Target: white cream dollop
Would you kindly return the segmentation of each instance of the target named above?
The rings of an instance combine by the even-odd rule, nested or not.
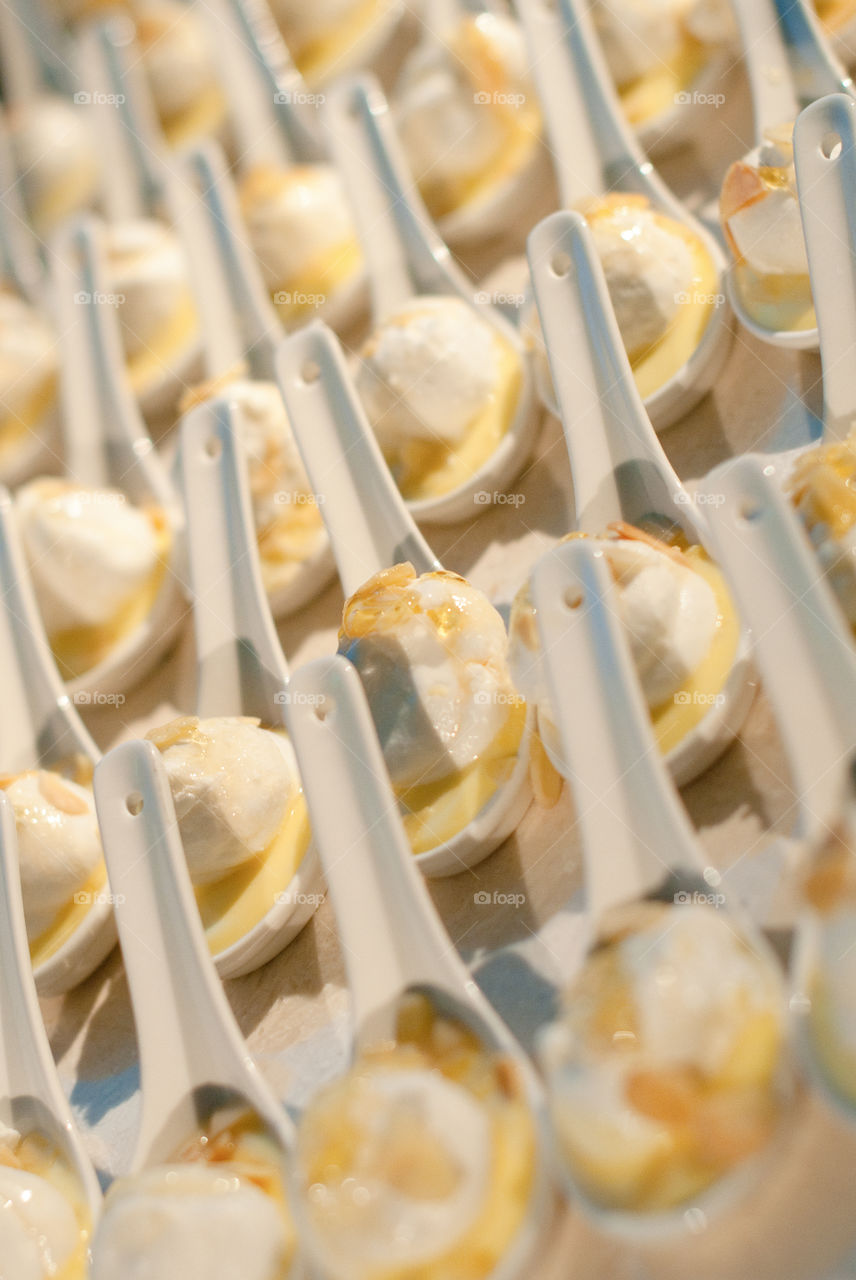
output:
[[[148,350],[155,350],[162,344],[162,335],[184,308],[189,307],[192,299],[189,272],[180,239],[171,228],[153,219],[135,219],[110,225],[106,230],[107,264],[111,302],[116,306],[126,356],[130,359]],[[192,321],[186,344],[195,346],[197,339],[196,325]]]
[[[218,86],[217,68],[205,27],[191,6],[171,0],[134,0],[133,6],[143,69],[147,77],[157,111],[161,118],[168,121],[193,108],[198,99]]]
[[[346,604],[338,650],[357,666],[366,691],[391,778],[397,787],[432,782],[462,770],[481,756],[502,729],[514,704],[521,701],[511,680],[507,660],[508,641],[502,618],[481,591],[456,575],[443,572],[415,576],[409,564],[385,572],[368,581]]]
[[[97,147],[84,105],[70,102],[58,95],[43,95],[12,109],[8,117],[9,136],[15,165],[20,178],[27,207],[38,231],[42,234],[52,231],[64,219],[93,205],[97,197],[100,165]]]
[[[345,1182],[337,1186],[318,1184],[305,1188],[306,1209],[322,1254],[340,1280],[365,1280],[380,1269],[424,1264],[453,1250],[473,1225],[485,1197],[491,1170],[492,1140],[489,1116],[474,1096],[433,1069],[398,1070],[361,1065],[310,1104],[308,1123],[354,1135],[356,1149],[353,1161],[343,1171]],[[322,1114],[316,1120],[312,1113],[320,1103]],[[420,1160],[428,1165],[423,1179]]]
[[[132,505],[120,491],[109,489],[88,489],[61,479],[39,478],[23,486],[16,495],[17,522],[38,604],[49,635],[79,626],[96,626],[111,623],[126,604],[145,588],[157,568],[159,552],[154,528],[144,512]]]
[[[325,164],[293,165],[287,169],[262,168],[250,171],[240,186],[241,207],[254,252],[267,288],[272,292],[303,282],[307,272],[326,268],[339,252],[353,245],[355,238],[354,226],[340,178],[333,167]]]
[[[282,29],[292,55],[299,58],[306,47],[325,37],[331,36],[341,24],[348,21],[362,6],[364,0],[316,0],[311,4],[304,0],[272,0],[271,7],[278,23]]]
[[[58,355],[55,337],[51,329],[42,317],[29,303],[8,289],[0,288],[0,424],[7,424],[11,427],[22,421],[28,426],[39,426],[29,421],[29,407],[45,386],[58,375]]]
[[[622,87],[645,75],[678,53],[688,36],[710,45],[724,44],[732,35],[733,23],[726,0],[593,0],[593,18],[611,71],[618,85]]]
[[[526,43],[519,25],[508,16],[485,13],[476,18],[467,17],[441,41],[421,41],[403,64],[395,92],[396,125],[413,175],[417,181],[455,183],[483,171],[497,159],[508,139],[508,119],[516,107],[537,101],[529,71]]]
[[[47,770],[34,770],[19,774],[5,785],[5,794],[14,809],[23,900],[28,937],[32,943],[48,930],[61,912],[89,880],[103,857],[92,791]]]
[[[809,269],[798,199],[793,152],[793,127],[791,123],[767,131],[763,144],[744,160],[732,165],[724,180],[721,202],[724,223],[738,258],[744,261],[759,275],[807,275]]]
[[[114,1185],[108,1195],[93,1245],[92,1280],[223,1280],[278,1280],[285,1272],[289,1255],[282,1217],[272,1199],[251,1183],[238,1177],[228,1165],[184,1164],[158,1166]]]
[[[227,396],[236,402],[240,410],[241,433],[248,464],[251,497],[256,530],[259,534],[282,514],[283,502],[311,494],[311,486],[304,468],[279,387],[274,382],[239,380],[228,385]]]
[[[281,827],[299,784],[297,764],[289,741],[283,735],[261,728],[256,720],[239,717],[213,717],[199,720],[190,716],[149,734],[160,749],[170,784],[184,850],[193,882],[200,885],[214,883],[269,847]]]
[[[683,235],[664,226],[660,217],[651,209],[628,204],[614,208],[591,218],[590,225],[595,246],[603,268],[624,346],[631,357],[651,346],[663,336],[692,289],[694,266],[692,250]]]
[[[72,1258],[80,1243],[80,1230],[73,1207],[65,1197],[44,1178],[36,1174],[0,1163],[0,1274],[4,1280],[47,1280],[60,1274]]]
[[[355,382],[380,445],[399,445],[413,439],[452,445],[461,440],[476,417],[488,407],[496,393],[500,371],[500,355],[494,331],[462,300],[450,297],[414,299],[389,316],[364,345]]]

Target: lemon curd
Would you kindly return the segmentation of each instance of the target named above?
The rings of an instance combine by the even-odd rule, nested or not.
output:
[[[616,194],[606,196],[580,208],[588,223],[595,226],[600,219],[608,220],[629,210],[639,209],[651,214],[657,225],[670,235],[681,237],[692,254],[693,273],[682,289],[684,296],[663,335],[652,344],[627,353],[640,395],[645,399],[653,395],[668,383],[688,361],[698,347],[721,299],[719,274],[715,263],[703,241],[682,223],[654,210],[646,197],[629,194]]]
[[[384,456],[402,496],[409,501],[429,500],[449,494],[463,485],[484,467],[502,442],[514,419],[521,393],[523,374],[520,358],[510,343],[496,331],[493,335],[498,357],[498,375],[495,389],[488,404],[473,418],[459,441],[450,445],[437,440],[407,439],[398,444],[384,444]],[[395,323],[404,326],[417,320],[419,312],[405,311],[395,318]],[[362,353],[364,357],[371,357],[375,340],[370,338]]]
[[[136,396],[143,396],[164,377],[172,373],[176,364],[195,345],[198,335],[198,317],[192,294],[188,288],[171,315],[160,327],[157,334],[144,345],[126,357],[126,367],[131,388]]]
[[[47,415],[56,405],[58,384],[56,375],[50,373],[13,414],[0,414],[0,461],[4,461],[29,433],[38,433],[40,425]],[[0,378],[5,379],[6,374],[0,370]]]
[[[90,1215],[78,1179],[58,1150],[43,1134],[33,1130],[10,1146],[0,1139],[0,1165],[39,1177],[63,1197],[73,1211],[78,1225],[79,1237],[77,1245],[73,1252],[58,1269],[52,1269],[50,1273],[52,1280],[86,1280],[88,1273],[88,1253],[92,1230]],[[0,1201],[0,1215],[5,1207]],[[0,1268],[4,1261],[0,1257]],[[6,1273],[0,1269],[0,1276]]]
[[[486,1175],[479,1198],[451,1249],[442,1244],[436,1255],[411,1262],[376,1257],[352,1273],[364,1280],[482,1280],[494,1271],[522,1225],[533,1190],[536,1140],[533,1120],[515,1064],[504,1055],[488,1051],[463,1023],[438,1013],[427,997],[413,993],[401,1002],[394,1041],[363,1052],[345,1078],[327,1087],[308,1107],[301,1120],[298,1144],[298,1174],[309,1220],[320,1237],[335,1241],[352,1266],[356,1263],[350,1237],[364,1245],[377,1221],[371,1222],[372,1195],[409,1204],[427,1203],[435,1214],[460,1191],[464,1175],[438,1128],[426,1122],[414,1108],[390,1116],[380,1145],[372,1120],[372,1083],[393,1072],[431,1072],[441,1085],[463,1091],[467,1101],[483,1109],[487,1123]],[[365,1201],[353,1193],[365,1185]],[[358,1221],[367,1204],[365,1223]]]

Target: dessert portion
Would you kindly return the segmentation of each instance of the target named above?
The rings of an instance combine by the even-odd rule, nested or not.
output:
[[[760,954],[715,907],[695,903],[679,906],[639,902],[621,910],[565,994],[563,1014],[545,1036],[542,1055],[550,1089],[553,1117],[564,1158],[576,1184],[595,1205],[612,1210],[661,1211],[685,1205],[764,1148],[774,1131],[781,1111],[779,1065],[785,1034],[779,976],[773,961]]]
[[[96,140],[90,128],[85,110],[58,95],[44,94],[9,110],[7,117],[10,144],[26,207],[37,234],[44,237],[50,234],[69,216],[93,208],[97,201],[100,178],[100,163]]]
[[[395,0],[321,0],[309,5],[305,0],[272,0],[271,8],[297,68],[311,85],[323,83],[329,78],[344,71],[354,48],[369,36],[371,28],[389,18],[396,7]]]
[[[170,1161],[114,1181],[105,1199],[104,1208],[94,1239],[91,1280],[128,1280],[150,1276],[162,1280],[183,1280],[197,1276],[212,1280],[287,1280],[296,1250],[296,1239],[288,1203],[282,1153],[256,1116],[245,1111],[233,1117],[215,1116],[198,1136],[181,1148]]]
[[[495,452],[511,426],[518,405],[523,375],[520,357],[508,341],[465,302],[455,297],[414,297],[379,324],[362,348],[355,383],[372,427],[402,495],[412,501],[435,498],[451,492],[467,482]]]
[[[526,720],[526,705],[513,683],[507,660],[508,641],[502,618],[482,593],[458,575],[441,570],[417,576],[411,564],[405,562],[374,575],[345,603],[338,650],[356,666],[362,680],[413,853],[422,853],[454,838],[485,806],[514,771]]]
[[[720,285],[717,267],[703,241],[686,225],[655,210],[644,196],[617,193],[605,196],[581,209],[588,223],[604,271],[615,315],[640,394],[645,399],[664,387],[688,361],[701,342],[718,302]]]
[[[611,525],[606,536],[590,539],[592,545],[603,552],[613,580],[617,610],[623,623],[651,717],[655,736],[663,755],[674,749],[719,701],[736,655],[739,637],[739,621],[721,573],[700,546],[677,546],[629,525]],[[540,734],[555,760],[562,759],[562,750],[551,707],[546,674],[543,668],[536,613],[527,581],[515,597],[510,624],[510,665],[517,685],[537,707]]]
[[[423,40],[405,61],[394,96],[395,121],[411,170],[431,215],[438,219],[488,198],[493,191],[524,173],[540,148],[542,129],[540,109],[530,73],[525,41],[519,25],[507,15],[488,12],[464,16],[438,40]]]
[[[265,283],[287,328],[297,327],[308,316],[323,308],[336,292],[355,279],[362,268],[362,256],[340,178],[332,166],[321,164],[300,164],[284,169],[260,165],[248,171],[239,184],[240,204],[247,231]]]
[[[76,1178],[59,1153],[47,1139],[36,1131],[23,1136],[0,1123],[0,1259],[4,1280],[87,1280],[87,1251],[91,1230],[88,1211]]]
[[[165,512],[158,505],[135,506],[119,490],[88,488],[63,478],[40,477],[19,488],[15,498],[17,523],[36,598],[54,656],[65,679],[76,679],[108,658],[121,643],[132,635],[148,616],[163,585],[172,548],[172,537]]]
[[[612,0],[591,0],[593,20],[628,120],[635,125],[643,125],[678,105],[716,54],[727,48],[734,36],[734,21],[727,0]]]
[[[200,334],[189,272],[180,239],[170,227],[152,219],[137,219],[110,225],[105,230],[108,284],[116,306],[130,383],[135,395],[146,399],[158,387],[183,378],[199,354]]]
[[[274,382],[246,380],[240,368],[191,390],[182,401],[181,412],[186,413],[196,404],[225,393],[238,405],[241,437],[247,462],[249,483],[262,577],[266,592],[270,597],[289,585],[306,562],[317,556],[328,543],[322,519],[300,456],[279,388]]]
[[[746,311],[765,329],[797,331],[817,327],[810,286],[808,262],[798,200],[793,153],[793,121],[766,132],[762,145],[743,160],[733,164],[726,173],[720,196],[720,219],[735,260],[736,283]]]
[[[785,488],[809,536],[823,568],[851,627],[856,626],[856,432],[852,432],[845,441],[817,446],[798,457],[785,483]]]
[[[346,1076],[321,1091],[304,1112],[298,1132],[297,1173],[302,1212],[311,1244],[330,1280],[479,1280],[492,1274],[524,1221],[534,1183],[535,1127],[514,1062],[487,1049],[464,1024],[438,1013],[426,996],[412,993],[401,1002],[395,1041],[362,1053]]]
[[[814,857],[805,880],[804,898],[812,918],[812,940],[806,990],[809,1000],[806,1022],[815,1061],[821,1068],[838,1097],[856,1107],[856,945],[856,873],[851,840],[843,827],[834,832]]]
[[[34,968],[50,958],[74,932],[106,886],[106,873],[91,786],[91,767],[88,762],[74,761],[66,774],[50,769],[35,769],[1,777],[0,784],[14,810],[26,928]]]
[[[14,473],[21,458],[41,451],[38,444],[48,445],[58,437],[58,355],[55,334],[37,310],[10,288],[0,286],[0,475]]]
[[[145,735],[160,751],[168,777],[183,847],[210,949],[215,956],[246,935],[282,900],[309,845],[310,830],[296,759],[285,734],[261,727],[257,719],[235,716],[205,718],[184,715]]]
[[[219,82],[218,69],[205,26],[191,6],[178,0],[133,0],[132,8],[136,24],[136,37],[142,65],[162,128],[169,143],[176,147],[191,145],[205,138],[220,136],[226,123],[227,102]]]

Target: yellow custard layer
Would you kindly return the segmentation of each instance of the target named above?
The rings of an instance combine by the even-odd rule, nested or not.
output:
[[[219,132],[226,120],[227,108],[226,98],[218,85],[213,84],[200,94],[190,108],[169,116],[160,115],[160,122],[168,143],[174,149]]]
[[[760,275],[744,262],[737,262],[734,269],[739,295],[747,312],[758,325],[768,330],[800,331],[817,328],[817,320],[808,275]]]
[[[835,1002],[832,998],[825,975],[820,971],[815,973],[810,989],[811,1010],[809,1016],[813,1048],[825,1074],[836,1091],[856,1104],[856,1051],[844,1042],[838,1025],[839,1017]]]
[[[51,374],[33,393],[17,414],[0,417],[0,456],[10,451],[28,432],[37,432],[42,420],[56,403],[57,395],[57,377]]]
[[[168,322],[162,326],[155,339],[126,359],[126,366],[131,387],[135,395],[144,394],[150,387],[172,371],[172,366],[188,351],[198,333],[198,317],[192,294],[188,291]]]
[[[709,585],[714,593],[718,608],[716,631],[707,655],[674,697],[651,712],[653,728],[662,753],[666,754],[679,744],[718,702],[736,656],[740,632],[739,620],[721,571],[700,546],[691,546],[684,553],[689,564]]]
[[[428,784],[413,787],[396,792],[404,823],[414,854],[419,854],[451,840],[478,815],[499,788],[508,781],[516,764],[526,718],[526,703],[522,697],[511,706],[505,725],[485,754],[459,773]]]
[[[152,506],[144,510],[151,523],[157,539],[157,563],[146,588],[125,603],[111,622],[97,626],[76,627],[55,633],[49,637],[52,650],[64,680],[76,679],[106,659],[120,643],[141,626],[150,613],[163,585],[171,549],[171,535],[165,513],[162,509]]]
[[[642,125],[682,104],[679,95],[689,92],[712,55],[708,46],[688,36],[685,43],[670,56],[660,59],[657,64],[642,76],[622,86],[619,92],[626,117],[631,124]]]
[[[50,232],[71,215],[94,203],[96,192],[97,173],[81,168],[67,173],[56,183],[50,193],[42,195],[30,210],[33,223],[40,234],[46,234]]]
[[[489,1181],[480,1210],[468,1230],[450,1251],[420,1263],[382,1266],[364,1273],[371,1280],[484,1280],[491,1275],[521,1226],[533,1189],[535,1161],[535,1128],[515,1064],[506,1057],[486,1051],[472,1032],[461,1023],[437,1013],[427,998],[414,993],[403,1000],[399,1014],[396,1041],[363,1053],[349,1075],[357,1078],[361,1067],[394,1071],[433,1069],[478,1099],[490,1115],[492,1145]],[[333,1085],[303,1115],[300,1139],[300,1177],[305,1189],[320,1184],[338,1191],[357,1161],[360,1135],[348,1121],[348,1079]],[[388,1145],[386,1167],[381,1174],[391,1187],[406,1193],[413,1182],[428,1200],[432,1180],[436,1178],[438,1196],[447,1195],[445,1160],[432,1164],[415,1125],[413,1134],[395,1132]]]
[[[216,956],[241,939],[263,919],[287,891],[309,845],[311,834],[308,814],[302,790],[298,790],[276,837],[266,849],[222,879],[209,885],[193,887],[211,953]]]
[[[337,19],[335,27],[302,44],[296,42],[293,34],[285,25],[283,33],[297,68],[310,85],[319,83],[336,70],[335,64],[348,55],[353,45],[359,42],[370,25],[379,20],[390,6],[390,0],[362,0],[362,3],[355,3],[346,17]]]
[[[82,925],[94,902],[107,892],[108,883],[105,863],[101,861],[90,877],[59,914],[50,928],[30,943],[30,956],[34,968],[40,967],[60,950]]]
[[[85,1280],[89,1273],[88,1252],[92,1229],[89,1213],[77,1178],[54,1146],[41,1133],[33,1132],[23,1137],[13,1149],[0,1143],[0,1164],[33,1174],[43,1179],[62,1195],[74,1211],[80,1230],[79,1245],[66,1264],[58,1270],[51,1270],[51,1280]],[[6,1276],[2,1257],[0,1257],[0,1277]]]
[[[658,225],[670,234],[680,236],[691,250],[693,261],[693,275],[684,288],[688,299],[680,304],[676,315],[660,339],[650,346],[628,354],[638,390],[642,398],[648,398],[668,383],[686,363],[698,347],[720,299],[720,282],[716,266],[705,245],[688,227],[664,215],[654,212],[654,218]],[[608,196],[581,210],[589,223],[595,223],[599,218],[608,219],[617,212],[635,208],[649,210],[651,206],[645,197],[618,194]]]
[[[495,392],[486,408],[472,420],[461,440],[453,446],[434,441],[410,439],[395,449],[385,448],[384,455],[402,496],[410,502],[439,497],[452,492],[464,484],[482,468],[495,453],[513,420],[521,393],[522,371],[519,357],[509,343],[497,333],[495,339],[499,356],[499,375]],[[407,316],[402,316],[402,323],[406,323]]]
[[[326,253],[323,258],[315,258],[296,278],[281,282],[271,293],[281,319],[286,328],[293,328],[324,305],[328,299],[360,270],[362,263],[362,253],[356,238],[341,243]]]

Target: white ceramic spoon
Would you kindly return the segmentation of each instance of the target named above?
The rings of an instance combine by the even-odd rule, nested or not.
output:
[[[316,123],[317,111],[284,45],[260,5],[245,4],[243,0],[212,0],[199,10],[208,23],[215,52],[220,60],[221,78],[227,93],[237,155],[236,171],[243,176],[260,165],[283,171],[295,165],[313,165],[327,160]],[[316,312],[337,329],[348,329],[365,310],[365,272],[359,267],[329,293]]]
[[[41,624],[18,539],[12,502],[7,492],[0,490],[0,595],[3,605],[0,615],[0,668],[4,676],[4,711],[0,721],[0,770],[7,775],[38,768],[63,770],[80,758],[94,768],[100,753],[79,718],[72,699],[61,682]],[[116,930],[108,894],[101,895],[90,904],[75,932],[34,971],[38,991],[44,995],[61,994],[81,982],[99,965],[116,943]],[[86,702],[87,697],[78,695],[77,701]]]
[[[370,277],[374,326],[382,324],[391,314],[415,297],[451,296],[465,301],[482,321],[492,325],[503,340],[512,347],[520,363],[521,381],[512,418],[500,444],[488,460],[467,480],[441,496],[410,501],[408,506],[415,519],[446,523],[474,516],[474,493],[501,494],[518,475],[533,448],[538,411],[528,352],[517,332],[494,307],[476,304],[472,285],[454,263],[448,249],[438,235],[410,176],[393,129],[388,105],[376,81],[367,77],[343,83],[329,93],[325,111],[332,152],[351,202]]]
[[[198,406],[183,421],[179,449],[179,469],[188,518],[187,535],[194,615],[197,662],[196,714],[201,718],[225,716],[256,716],[268,728],[281,724],[288,671],[261,582],[245,466],[234,416],[239,411],[224,398]],[[235,977],[254,970],[280,952],[305,927],[324,894],[318,854],[311,841],[292,880],[281,888],[276,904],[244,936],[213,956],[221,977]]]
[[[704,246],[718,277],[713,293],[721,294],[727,262],[717,242],[662,182],[626,121],[584,0],[518,0],[518,8],[530,45],[563,204],[569,208],[582,207],[593,200],[617,192],[646,197],[654,211],[675,220]],[[710,307],[709,318],[698,345],[674,374],[645,400],[646,409],[657,430],[665,429],[690,410],[713,386],[723,366],[731,345],[731,319],[728,307],[719,301]],[[550,409],[555,409],[555,390],[550,387],[548,377],[540,377],[542,396]],[[557,359],[567,347],[560,336],[553,339]],[[689,300],[681,305],[696,305],[692,283]],[[546,374],[543,359],[538,365],[539,375]]]
[[[168,1161],[221,1108],[245,1105],[259,1117],[285,1157],[294,1143],[291,1124],[254,1063],[232,1013],[209,956],[181,846],[167,776],[155,745],[142,740],[120,745],[104,757],[95,774],[96,801],[116,903],[120,942],[133,1008],[140,1063],[142,1105],[139,1130],[129,1172],[133,1174]]]
[[[532,588],[565,760],[564,772],[572,787],[583,848],[588,923],[594,948],[603,929],[608,935],[616,920],[615,911],[637,902],[661,903],[675,911],[688,903],[707,903],[711,910],[727,908],[734,928],[742,934],[776,983],[780,978],[777,961],[761,937],[749,928],[721,890],[723,877],[710,865],[655,745],[629,648],[612,597],[613,585],[602,553],[577,540],[547,552],[535,568]],[[567,1166],[566,1173],[583,1206],[605,1230],[640,1238],[688,1230],[687,1208],[700,1208],[705,1215],[732,1202],[750,1186],[762,1158],[760,1153],[692,1199],[668,1210],[613,1209],[593,1201]],[[559,1044],[556,1029],[549,1028],[542,1043],[544,1061],[555,1068]],[[783,1061],[780,1068],[782,1096],[791,1081]]]
[[[490,1280],[521,1276],[544,1228],[551,1202],[546,1156],[543,1095],[531,1063],[479,989],[442,924],[415,866],[387,776],[384,759],[357,671],[339,655],[305,664],[291,677],[286,717],[302,772],[340,936],[352,1000],[353,1056],[395,1039],[397,1013],[404,995],[415,990],[426,995],[438,1011],[469,1026],[488,1049],[509,1056],[520,1076],[536,1128],[537,1162],[525,1218],[502,1262],[490,1274]]]
[[[0,795],[0,984],[0,1127],[8,1126],[24,1137],[33,1132],[44,1136],[59,1153],[77,1183],[81,1206],[94,1226],[102,1203],[97,1176],[73,1121],[68,1102],[60,1084],[40,1010],[31,965],[21,892],[14,811],[5,795]]]
[[[46,91],[68,95],[75,89],[74,77],[68,62],[68,41],[50,6],[31,0],[11,0],[0,7],[0,64],[2,71],[4,107],[23,105]]]
[[[764,144],[766,131],[795,120],[802,106],[823,95],[850,89],[850,78],[834,57],[824,39],[819,21],[805,0],[733,0],[752,94],[755,123],[756,148],[746,158],[749,163],[757,160],[758,149]],[[732,264],[727,280],[729,299],[742,325],[756,337],[771,344],[789,349],[816,349],[819,344],[817,327],[802,329],[771,329],[751,315],[743,298],[737,267]]]
[[[246,241],[234,188],[226,170],[224,156],[214,143],[188,151],[178,162],[176,180],[171,184],[172,206],[190,264],[202,326],[206,377],[216,379],[227,371],[244,366],[252,379],[272,381],[275,375],[275,353],[282,338],[281,326]],[[327,537],[321,533],[313,549],[291,577],[271,589],[267,598],[274,617],[282,617],[297,611],[327,586],[336,572]]]
[[[72,695],[95,692],[102,694],[121,692],[142,679],[176,637],[187,609],[174,570],[182,532],[181,512],[165,470],[144,427],[138,409],[127,382],[115,308],[111,305],[97,223],[77,220],[60,231],[53,242],[54,311],[62,338],[60,390],[65,469],[70,481],[89,487],[114,487],[136,504],[154,503],[165,512],[172,539],[163,565],[163,578],[150,611],[140,625],[121,638],[106,657],[67,685]]]
[[[442,568],[414,523],[393,482],[348,375],[345,358],[335,336],[321,324],[313,324],[284,342],[278,360],[278,378],[305,466],[329,534],[345,596],[350,596],[372,575],[395,564],[410,561],[418,575]],[[473,821],[448,842],[415,856],[420,869],[429,876],[451,875],[475,865],[501,844],[517,825],[530,802],[529,759],[531,718],[527,723],[514,770]]]
[[[576,528],[583,532],[602,537],[611,521],[681,529],[689,543],[706,545],[706,522],[672,468],[647,418],[617,327],[601,265],[583,216],[569,212],[553,214],[532,232],[529,239],[530,267],[572,469]],[[742,632],[733,666],[722,688],[722,697],[666,756],[673,779],[681,786],[702,772],[726,749],[744,722],[754,695],[749,636]],[[561,765],[548,735],[545,743],[557,768]]]

